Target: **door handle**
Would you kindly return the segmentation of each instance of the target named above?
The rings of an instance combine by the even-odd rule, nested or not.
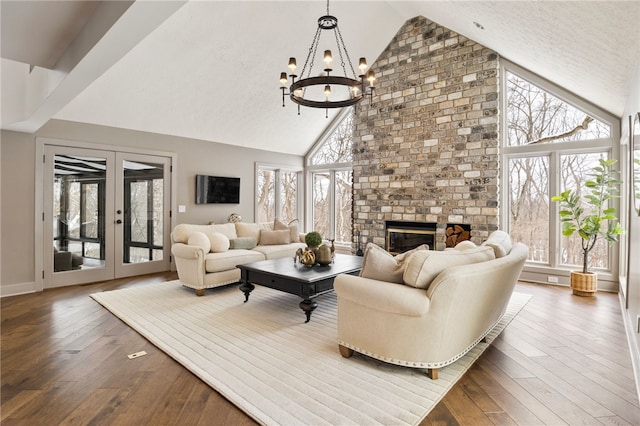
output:
[[[122,220],[118,219],[117,221],[116,219],[116,224],[121,224],[122,222]]]

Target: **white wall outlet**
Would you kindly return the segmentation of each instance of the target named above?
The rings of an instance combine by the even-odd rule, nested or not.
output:
[[[186,206],[184,205],[178,205],[178,212],[181,213],[185,213],[186,211]]]
[[[556,276],[548,276],[547,280],[548,280],[549,283],[558,283],[559,281],[558,282],[558,277]]]

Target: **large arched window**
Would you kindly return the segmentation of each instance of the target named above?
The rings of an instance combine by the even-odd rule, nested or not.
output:
[[[326,239],[334,239],[337,245],[351,245],[352,228],[352,160],[353,118],[353,108],[348,108],[342,112],[310,151],[306,158],[307,182],[308,188],[307,207],[307,229],[318,231]]]
[[[530,247],[529,261],[525,270],[532,274],[529,278],[545,282],[557,280],[558,276],[582,263],[582,252],[579,239],[562,237],[557,205],[550,202],[551,197],[566,189],[583,188],[589,171],[598,164],[599,158],[616,158],[619,135],[619,123],[618,119],[541,78],[504,60],[502,68],[503,117],[501,159],[502,170],[501,199],[501,227],[508,230],[514,240],[523,242]],[[603,279],[615,281],[617,277],[617,251],[602,240],[591,253],[591,260]]]

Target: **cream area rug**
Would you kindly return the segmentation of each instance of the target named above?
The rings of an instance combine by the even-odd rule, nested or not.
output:
[[[336,296],[333,292],[316,298],[318,305],[307,324],[298,297],[256,285],[246,304],[242,292],[235,286],[208,290],[205,296],[197,297],[192,289],[183,288],[177,281],[92,294],[91,297],[184,366],[258,422],[267,425],[413,425],[420,422],[490,344],[481,342],[461,359],[439,371],[439,380],[428,379],[425,371],[387,364],[356,353],[349,360],[340,356],[337,345]],[[487,337],[489,343],[501,332],[527,302],[531,296],[514,293],[505,316]]]

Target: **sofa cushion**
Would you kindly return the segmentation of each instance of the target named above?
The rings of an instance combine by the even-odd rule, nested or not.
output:
[[[209,240],[211,244],[211,252],[217,253],[218,252],[223,252],[228,250],[230,245],[230,241],[228,237],[222,233],[218,232],[213,232],[208,235]]]
[[[262,229],[260,232],[260,245],[275,245],[288,244],[291,242],[290,237],[290,233],[289,229],[279,230],[268,230]]]
[[[234,239],[230,239],[230,249],[253,249],[257,244],[257,240],[252,237],[239,237]]]
[[[205,253],[209,253],[211,250],[211,243],[208,236],[202,232],[197,231],[191,233],[188,238],[187,244],[190,245],[201,247]]]
[[[291,244],[273,245],[258,245],[252,250],[263,254],[266,259],[273,259],[285,257],[291,257],[293,265],[293,257],[298,249],[307,247],[305,243],[289,243]]]
[[[265,260],[264,255],[256,251],[239,249],[240,250],[229,250],[224,252],[214,253],[210,253],[205,256],[205,268],[206,272],[219,272],[233,269],[237,267],[237,265],[260,261]]]
[[[225,223],[223,224],[217,224],[211,225],[214,232],[218,232],[223,234],[229,239],[237,238],[238,236],[236,232],[236,228],[234,224],[232,223]]]
[[[487,246],[474,247],[465,250],[425,251],[424,250],[414,254],[409,261],[403,276],[404,283],[416,288],[427,289],[433,280],[443,271],[447,269],[462,265],[477,263],[494,259],[495,255],[493,249]]]
[[[360,274],[361,277],[374,279],[376,280],[397,283],[403,283],[403,274],[408,260],[418,251],[428,251],[428,245],[423,245],[395,256],[392,255],[385,250],[373,243],[368,243],[365,249],[362,267]]]
[[[253,223],[237,222],[235,224],[237,235],[237,237],[251,237],[255,238],[259,242],[260,240],[260,232],[262,229],[273,230],[273,222],[259,223]]]
[[[489,246],[494,250],[496,258],[500,258],[506,256],[511,250],[512,246],[512,242],[510,237],[508,233],[500,230],[495,230],[489,237],[482,245]]]
[[[276,218],[274,222],[273,230],[290,230],[290,242],[299,242],[300,240],[298,228],[297,219],[290,222],[288,225]]]

